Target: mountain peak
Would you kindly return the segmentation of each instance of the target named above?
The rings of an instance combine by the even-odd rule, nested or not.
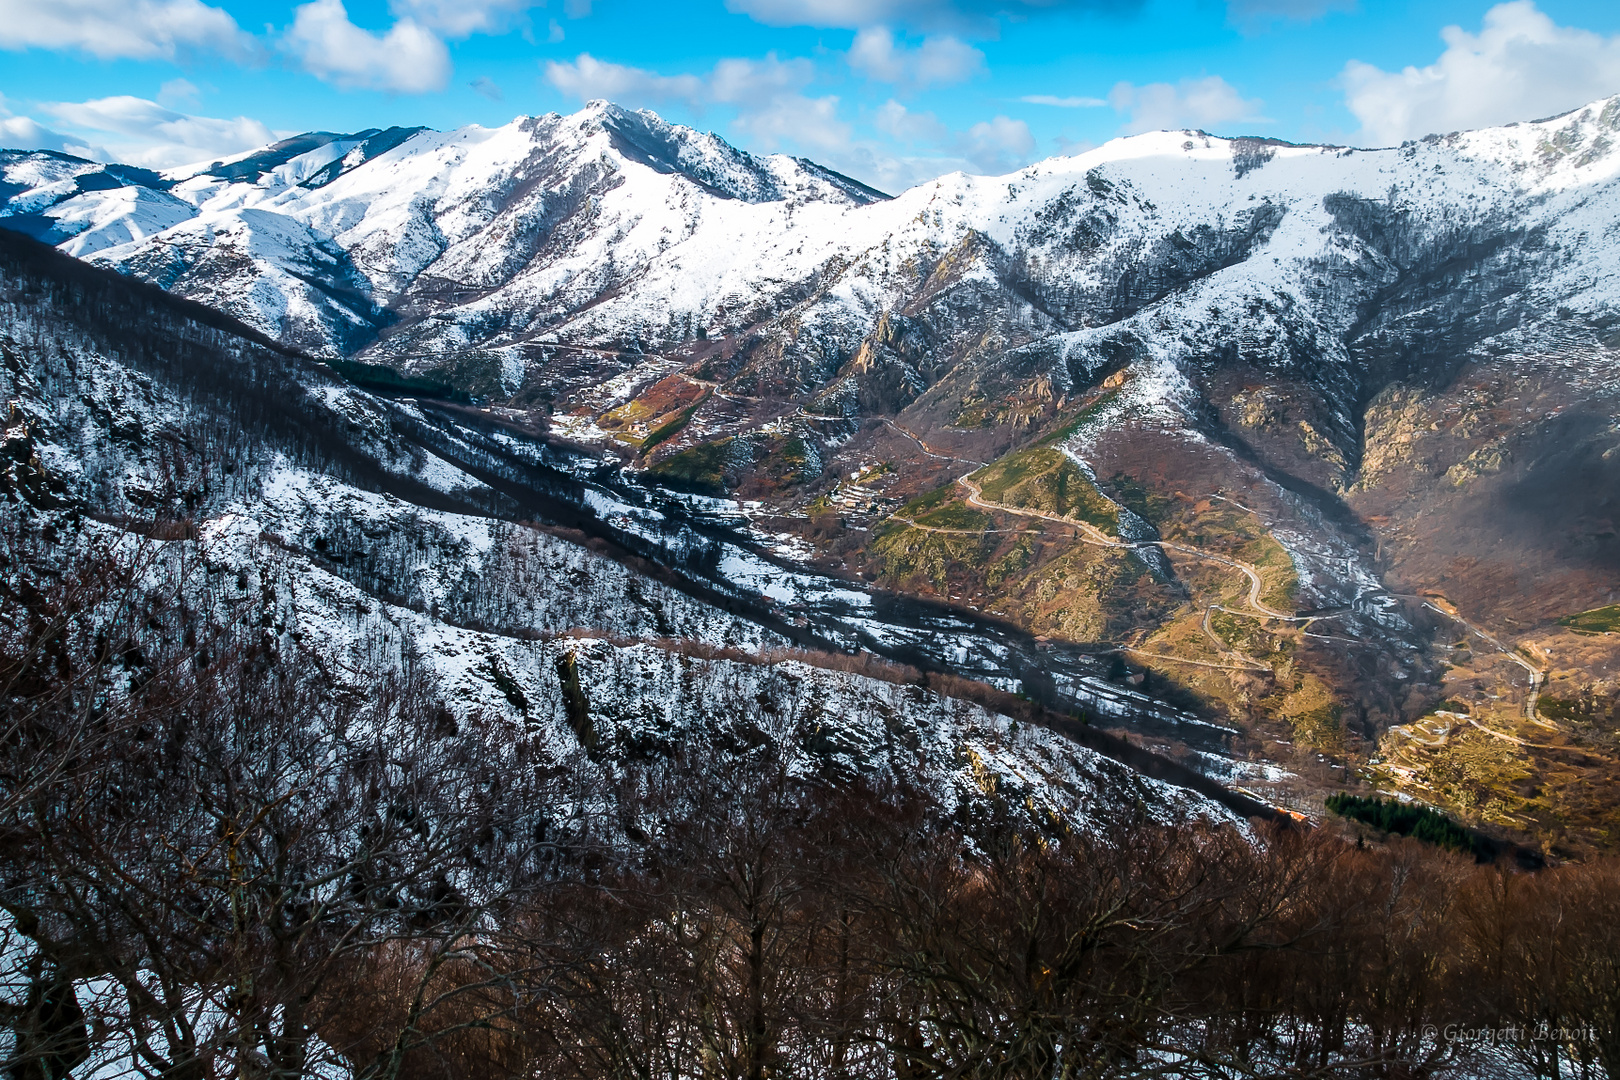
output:
[[[782,201],[813,189],[819,197],[863,204],[887,198],[885,194],[808,160],[778,155],[761,157],[735,147],[719,135],[670,122],[649,109],[634,110],[603,99],[592,99],[578,112],[562,119],[586,130],[602,130],[619,156],[662,174],[683,176],[714,196],[754,203]]]

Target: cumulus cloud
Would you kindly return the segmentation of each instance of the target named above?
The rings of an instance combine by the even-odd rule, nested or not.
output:
[[[912,112],[899,102],[892,99],[876,110],[873,119],[873,126],[880,132],[901,143],[938,145],[944,143],[949,135],[949,128],[933,114]]]
[[[693,75],[664,76],[648,70],[599,60],[587,53],[580,53],[573,62],[548,61],[544,68],[546,80],[559,91],[580,100],[604,99],[634,106],[675,100],[699,105],[704,98],[704,81]]]
[[[1089,108],[1102,107],[1110,104],[1106,99],[1093,97],[1075,96],[1062,97],[1051,95],[1027,95],[1019,99],[1022,103],[1062,108]]]
[[[1138,7],[1139,0],[727,0],[727,8],[773,26],[803,25],[820,27],[857,29],[881,25],[904,25],[926,29],[954,29],[993,35],[1001,18],[1061,9],[1119,10]]]
[[[737,109],[732,127],[755,150],[770,152],[782,149],[812,154],[819,162],[893,192],[950,171],[993,173],[1009,171],[1024,163],[1036,144],[1026,124],[1002,115],[955,132],[931,113],[914,113],[893,98],[867,115],[872,128],[887,140],[856,137],[854,124],[840,116],[840,98],[806,93],[817,72],[807,59],[722,59],[708,73],[672,75],[602,61],[583,53],[570,62],[547,62],[544,77],[557,89],[580,100],[607,98],[629,106],[676,102],[697,110],[724,105]]]
[[[520,22],[531,7],[540,6],[533,0],[390,0],[390,9],[398,18],[410,20],[416,25],[453,38],[463,38],[475,33],[487,34],[504,32]]]
[[[1016,168],[1026,160],[1036,144],[1026,122],[999,115],[992,119],[972,125],[966,133],[965,144],[967,156],[986,172],[1004,172]]]
[[[1362,125],[1363,142],[1385,145],[1428,134],[1537,118],[1562,112],[1620,91],[1620,35],[1607,37],[1582,29],[1558,26],[1530,0],[1516,0],[1490,8],[1477,35],[1451,25],[1440,32],[1446,48],[1434,64],[1390,73],[1360,61],[1349,62],[1341,77],[1349,108]]]
[[[160,104],[171,108],[185,104],[196,104],[200,96],[198,87],[185,78],[176,78],[164,82],[160,88],[157,99]]]
[[[853,69],[871,80],[921,89],[930,85],[962,82],[985,71],[984,53],[950,35],[925,38],[920,46],[909,48],[897,42],[889,27],[876,26],[862,29],[858,32],[847,55],[848,62]]]
[[[814,77],[814,66],[806,59],[781,60],[771,53],[761,60],[730,58],[719,61],[707,75],[683,74],[668,76],[644,69],[603,61],[582,52],[574,61],[545,63],[545,79],[561,92],[581,100],[606,99],[630,106],[675,100],[700,109],[709,104],[733,104],[746,110],[761,107],[799,93]]]
[[[951,170],[993,174],[1012,171],[1026,162],[1036,143],[1025,122],[998,115],[990,120],[976,123],[964,131],[953,131],[933,114],[913,112],[892,99],[875,111],[872,120],[874,128],[908,150],[920,148],[935,151],[930,155],[904,154],[883,169],[891,175],[907,172],[927,174],[915,179],[925,179]],[[874,145],[868,153],[875,161],[883,155]]]
[[[182,114],[150,100],[124,95],[76,103],[60,102],[45,104],[42,109],[66,127],[101,133],[114,160],[155,168],[162,168],[221,158],[273,142],[277,136],[261,122],[241,115],[231,120]]]
[[[1157,83],[1140,86],[1121,81],[1108,93],[1108,104],[1128,117],[1121,130],[1128,134],[1157,130],[1206,129],[1237,122],[1265,123],[1259,100],[1244,99],[1237,89],[1218,76],[1207,76],[1199,79],[1186,79],[1176,84]]]
[[[34,48],[83,51],[101,59],[171,60],[191,54],[214,53],[241,58],[253,51],[252,40],[223,9],[192,0],[0,0],[0,48],[15,50]]]
[[[840,151],[849,144],[852,128],[839,118],[837,110],[839,99],[835,96],[812,98],[800,95],[783,96],[761,108],[746,109],[740,112],[735,125],[738,130],[751,138],[759,149],[771,152],[787,147],[802,147],[821,153]]]
[[[738,113],[734,126],[763,150],[774,150],[787,143],[820,149],[836,147],[849,138],[850,126],[837,117],[838,97],[808,97],[803,91],[815,76],[814,65],[802,58],[783,60],[771,53],[761,60],[730,58],[719,61],[707,74],[665,75],[649,70],[603,61],[583,52],[572,61],[546,63],[545,79],[561,92],[581,100],[606,99],[633,106],[679,102],[699,111],[714,105],[734,106]]]
[[[814,78],[814,68],[810,61],[800,58],[781,60],[773,52],[760,61],[734,58],[719,60],[706,82],[706,94],[715,102],[749,107],[764,102],[799,94]]]
[[[44,127],[30,117],[13,115],[7,106],[4,95],[0,95],[0,148],[6,149],[55,151],[93,160],[107,161],[111,159],[105,150],[79,137],[65,134]]]
[[[28,117],[0,117],[0,148],[8,149],[53,151],[93,160],[107,160],[106,151],[90,145],[84,140],[48,129]]]
[[[444,41],[412,18],[401,18],[384,34],[377,34],[353,25],[341,0],[313,0],[296,8],[294,23],[286,33],[285,44],[312,74],[339,87],[374,89],[407,93],[419,93],[444,89],[451,75],[451,62]]]

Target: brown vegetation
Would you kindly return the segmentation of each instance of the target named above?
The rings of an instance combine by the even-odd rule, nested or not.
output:
[[[847,1077],[1424,1076],[1512,1061],[1535,1076],[1612,1075],[1620,1065],[1620,869],[1606,862],[1526,874],[1472,864],[1408,841],[1368,847],[1325,830],[1164,822],[1126,805],[1086,833],[993,795],[953,809],[904,784],[839,783],[796,773],[782,720],[739,700],[723,733],[606,773],[557,756],[530,732],[444,709],[431,682],[386,671],[358,695],[266,628],[211,625],[184,601],[199,584],[153,551],[141,559],[103,552],[56,576],[7,573],[0,665],[6,738],[0,771],[0,904],[7,914],[9,1075],[54,1080],[103,1066],[152,1077],[280,1080],[336,1070],[369,1078]],[[864,673],[911,679],[911,672],[849,661]]]

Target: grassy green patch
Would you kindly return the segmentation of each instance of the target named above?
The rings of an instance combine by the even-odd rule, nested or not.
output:
[[[1090,481],[1088,477],[1061,451],[1045,447],[1037,447],[1010,455],[974,473],[970,479],[981,486],[982,496],[986,501],[1086,522],[1104,530],[1118,533],[1117,509]]]
[[[1019,538],[1011,550],[993,564],[988,571],[985,578],[986,587],[992,590],[1000,589],[1003,585],[1030,566],[1034,557],[1034,545],[1028,536]]]
[[[791,434],[785,437],[756,438],[753,445],[753,462],[757,477],[779,487],[797,485],[813,478],[819,470],[812,467],[812,450],[799,434]]]
[[[1164,538],[1251,565],[1260,572],[1265,585],[1261,595],[1262,603],[1276,610],[1289,611],[1295,609],[1298,584],[1297,575],[1289,553],[1250,513],[1228,503],[1167,499],[1149,506],[1159,516],[1149,519]],[[1232,587],[1247,590],[1247,584],[1233,577]]]
[[[1620,632],[1620,605],[1611,605],[1564,617],[1558,620],[1559,624],[1578,633],[1593,634]]]
[[[938,528],[982,531],[990,527],[992,523],[988,515],[975,510],[958,501],[940,507],[914,519],[920,525]]]
[[[664,458],[652,466],[648,472],[663,481],[679,487],[694,489],[707,493],[719,493],[725,490],[724,471],[731,455],[733,439],[727,438],[694,446]]]
[[[956,484],[951,483],[907,502],[895,513],[899,516],[914,520],[930,511],[938,508],[959,497],[959,490]]]
[[[697,410],[697,405],[695,404],[680,411],[677,416],[651,431],[641,442],[642,453],[646,453],[662,442],[667,440],[681,431],[690,421]]]
[[[1480,851],[1480,841],[1478,837],[1438,811],[1397,801],[1338,793],[1328,797],[1325,804],[1329,811],[1346,818],[1367,824],[1384,832],[1408,836],[1457,852],[1476,854]]]
[[[1310,747],[1330,750],[1339,748],[1343,742],[1342,706],[1336,703],[1320,706],[1294,715],[1290,719],[1295,740]]]
[[[1559,698],[1548,695],[1541,695],[1537,702],[1537,712],[1545,718],[1566,723],[1573,723],[1586,719],[1585,712],[1578,701]]]
[[[1262,578],[1270,583],[1261,596],[1262,602],[1275,610],[1290,612],[1297,609],[1298,580],[1292,560],[1285,549],[1268,534],[1261,534],[1250,547],[1251,556],[1249,560],[1262,574]]]
[[[1113,495],[1123,505],[1151,524],[1156,525],[1164,519],[1174,503],[1174,499],[1154,491],[1123,472],[1116,472],[1109,480]]]
[[[1270,635],[1265,634],[1257,622],[1251,619],[1241,619],[1221,609],[1210,614],[1209,624],[1211,631],[1230,648],[1250,654],[1270,652]]]
[[[904,588],[917,588],[924,585],[942,591],[953,576],[971,575],[995,549],[994,537],[986,533],[942,533],[913,528],[893,521],[893,528],[883,528],[872,542],[869,552],[883,579],[892,585]],[[959,528],[956,524],[935,526],[942,528]],[[970,517],[953,520],[971,522]],[[944,513],[955,508],[935,512]],[[988,521],[980,515],[980,522]]]

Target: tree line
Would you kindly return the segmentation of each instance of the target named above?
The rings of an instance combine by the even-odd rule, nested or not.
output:
[[[992,797],[956,807],[894,775],[834,783],[803,769],[797,722],[742,699],[675,751],[601,769],[513,721],[452,710],[433,681],[409,666],[341,674],[277,629],[198,605],[184,544],[107,545],[46,570],[18,530],[0,530],[0,909],[0,1040],[9,1077],[42,1080],[117,1074],[167,1078],[765,1078],[1422,1077],[1511,1069],[1534,1077],[1613,1076],[1620,1067],[1620,867],[1607,860],[1523,874],[1401,839],[1369,847],[1332,830],[1157,820],[1143,807],[1111,807],[1087,830]]]

